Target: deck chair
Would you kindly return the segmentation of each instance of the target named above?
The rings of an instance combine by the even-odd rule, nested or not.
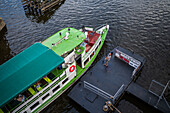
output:
[[[0,113],[5,113],[1,110],[3,109],[0,109]]]
[[[37,85],[34,85],[34,87],[38,90],[36,91],[41,91],[43,89],[40,85],[37,89]]]
[[[52,81],[51,79],[50,79],[46,76],[47,77],[43,77],[44,80],[48,82],[49,85]]]
[[[30,87],[28,90],[32,95],[35,95],[36,94],[35,90]]]

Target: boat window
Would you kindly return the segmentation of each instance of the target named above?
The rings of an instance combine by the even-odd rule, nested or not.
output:
[[[95,50],[95,53],[97,51],[98,47],[98,45]]]
[[[49,93],[43,97],[42,100],[45,100],[49,95]]]
[[[13,98],[14,99],[10,101],[7,105],[7,109],[12,110],[13,110],[13,108],[17,107],[15,106],[20,106],[23,102],[24,104],[24,102],[26,99],[27,98],[25,94],[18,94],[17,96]]]
[[[89,63],[89,58],[86,58],[88,59],[84,62],[84,66],[87,65],[88,61]]]
[[[32,110],[39,105],[39,102],[37,102],[32,106],[29,108]]]
[[[41,80],[35,83],[34,85],[34,89],[39,92],[40,91],[49,84],[48,83],[48,82],[43,79],[41,79]]]
[[[57,67],[58,70],[61,70],[62,68],[61,64],[60,66]]]
[[[68,78],[67,78],[61,83],[64,84],[68,81]]]
[[[100,47],[101,42],[100,40],[99,45]]]
[[[48,78],[52,80],[56,77],[53,73],[49,73],[47,76]]]
[[[26,98],[25,101],[32,97],[33,95],[27,90],[25,91],[24,91],[22,95],[25,95]]]
[[[94,52],[90,55],[90,58],[91,60],[94,55]]]
[[[60,87],[60,85],[57,86],[57,87],[52,90],[54,94],[55,90],[56,92]]]
[[[66,74],[65,74],[61,76],[60,75],[60,80],[63,80],[66,76]]]
[[[61,75],[64,71],[65,69],[64,65],[65,67],[65,63],[64,62],[60,68],[60,66],[53,71],[52,73],[55,77],[51,80],[53,80],[57,77],[59,76],[57,75]],[[67,66],[67,65],[66,64],[66,66]]]

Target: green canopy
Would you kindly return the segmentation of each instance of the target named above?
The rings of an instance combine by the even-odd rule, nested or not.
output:
[[[22,52],[6,62],[4,64],[0,65],[0,90],[1,94],[0,95],[0,106],[4,105],[7,102],[12,99],[20,93],[28,88],[32,85],[37,81],[41,79],[42,77],[46,75],[51,71],[64,62],[64,59],[58,55],[50,49],[40,43],[35,43],[35,44],[31,46]]]

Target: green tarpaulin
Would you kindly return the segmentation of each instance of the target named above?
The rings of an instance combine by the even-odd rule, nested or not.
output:
[[[25,90],[32,85],[37,81],[41,79],[42,77],[46,75],[51,71],[64,62],[64,59],[56,54],[56,53],[52,51],[52,50],[45,46],[40,43],[35,43],[35,44],[31,46],[22,52],[6,62],[4,64],[0,65],[0,106],[4,105],[7,102],[12,99],[16,96],[21,92]]]

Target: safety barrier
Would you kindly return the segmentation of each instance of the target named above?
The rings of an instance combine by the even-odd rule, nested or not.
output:
[[[157,96],[158,98],[158,100],[155,106],[157,108],[158,105],[161,99],[163,99],[167,105],[170,110],[170,105],[169,104],[164,96],[165,91],[168,89],[170,89],[169,86],[170,81],[168,81],[166,85],[164,85],[154,80],[153,79],[151,83],[148,91],[153,94]],[[153,86],[155,84],[162,87],[162,89],[163,89],[161,93],[159,94],[155,92],[154,93]],[[156,88],[157,88],[157,87],[156,86]]]
[[[106,99],[106,100],[110,100],[110,99],[114,102],[116,98],[117,98],[121,95],[125,88],[125,87],[124,83],[115,94],[113,97],[111,94],[110,94],[106,92],[91,84],[85,81],[84,82],[84,88],[85,88],[100,96]]]

